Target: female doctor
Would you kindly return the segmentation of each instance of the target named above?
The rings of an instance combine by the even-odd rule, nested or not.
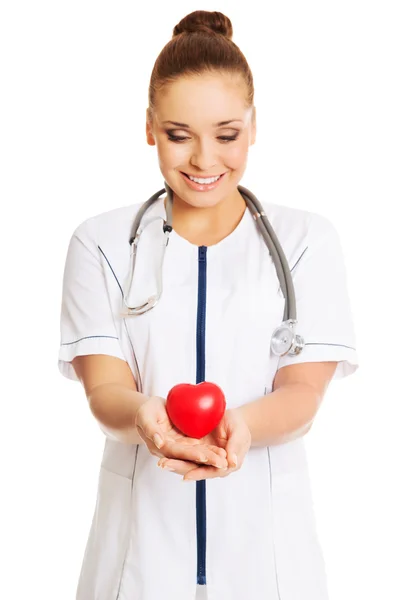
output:
[[[131,261],[131,228],[142,202],[97,215],[80,224],[71,237],[64,273],[59,364],[62,375],[82,382],[91,410],[106,436],[99,477],[97,501],[78,584],[76,600],[246,600],[326,600],[328,596],[324,562],[315,526],[303,437],[310,429],[330,380],[354,373],[358,364],[340,239],[330,221],[321,215],[262,201],[262,207],[285,253],[296,295],[298,333],[305,338],[301,353],[278,356],[271,352],[271,336],[282,321],[285,301],[272,257],[238,186],[245,170],[249,146],[255,142],[256,128],[252,74],[244,56],[233,42],[231,21],[219,12],[196,11],[183,18],[158,57],[151,75],[146,127],[147,143],[157,147],[159,164],[166,188],[172,195],[172,226],[166,250],[163,245],[168,194],[160,195],[143,217],[147,224],[140,236],[132,287],[126,297]],[[202,439],[188,438],[174,427],[164,407],[168,391],[178,383],[216,382],[224,392],[227,404],[220,426]],[[156,306],[140,314],[128,314],[126,307],[143,305],[158,288],[162,273],[162,294]]]

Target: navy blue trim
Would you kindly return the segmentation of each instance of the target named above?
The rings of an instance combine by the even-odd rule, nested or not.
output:
[[[72,342],[67,343],[63,343],[61,344],[62,346],[67,345],[71,345],[76,343],[84,339],[97,338],[103,338],[116,339],[118,340],[120,338],[113,336],[108,336],[106,335],[102,336],[98,335],[100,336],[88,336],[84,337]],[[114,271],[112,268],[110,263],[100,246],[98,246],[98,248],[104,257],[111,270],[118,285],[122,295],[123,295],[123,291],[122,288]]]
[[[308,248],[307,246],[305,249],[298,259],[295,264],[290,270],[292,272],[301,259]]]
[[[305,253],[308,249],[308,247],[307,246],[300,256],[292,268],[290,268],[290,273],[292,273],[297,265],[300,261],[301,260]],[[281,291],[282,295],[283,294],[281,285],[279,285],[278,291]]]
[[[114,271],[110,263],[100,246],[98,246],[98,248],[103,255],[116,281],[118,285],[122,295],[123,297],[123,292],[122,288]]]
[[[118,340],[120,338],[113,336],[109,336],[105,335],[103,336],[99,335],[95,335],[93,336],[89,336],[83,337],[79,339],[72,342],[64,343],[61,344],[62,346],[67,345],[71,345],[76,343],[80,341],[85,339],[98,338],[105,338],[116,339]]]
[[[198,296],[197,319],[196,356],[196,384],[205,381],[205,339],[206,317],[206,300],[207,246],[200,246],[198,249]],[[206,585],[206,493],[206,480],[201,480],[196,482],[196,514],[197,536],[197,584],[202,585]]]
[[[308,343],[304,344],[307,346],[314,345],[320,345],[331,346],[344,347],[356,351],[356,348],[351,347],[346,345],[340,344],[322,343]]]

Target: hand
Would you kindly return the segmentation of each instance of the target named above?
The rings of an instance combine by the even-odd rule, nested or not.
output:
[[[184,481],[191,480],[189,481],[220,477],[225,477],[231,473],[240,469],[247,453],[251,445],[251,436],[250,431],[239,409],[227,409],[219,425],[209,434],[198,441],[201,443],[212,447],[216,446],[225,450],[227,454],[228,466],[226,470],[216,468],[211,465],[200,466],[194,462],[168,458],[161,458],[157,465],[163,468],[167,468],[183,476]]]
[[[145,443],[151,454],[158,457],[176,459],[183,462],[188,460],[191,464],[198,463],[205,463],[211,465],[218,470],[227,467],[226,450],[211,442],[207,442],[188,437],[175,428],[168,416],[165,406],[165,399],[153,396],[149,398],[136,412],[135,425],[138,433]]]

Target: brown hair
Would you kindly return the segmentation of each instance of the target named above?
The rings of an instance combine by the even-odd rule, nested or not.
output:
[[[246,100],[248,107],[253,106],[254,96],[254,90],[252,73],[245,57],[236,44],[232,41],[233,29],[230,19],[220,12],[197,10],[184,17],[173,29],[173,37],[164,47],[156,60],[151,74],[148,98],[150,119],[155,106],[155,98],[162,88],[182,76],[187,76],[218,72],[241,75],[247,87],[247,95]]]

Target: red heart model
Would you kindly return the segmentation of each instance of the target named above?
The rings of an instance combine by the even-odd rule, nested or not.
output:
[[[203,382],[196,385],[184,383],[176,385],[169,391],[166,401],[166,409],[169,417],[172,422],[181,432],[190,437],[198,439],[210,433],[220,422],[224,414],[226,406],[225,396],[221,388],[215,384],[210,382]]]

